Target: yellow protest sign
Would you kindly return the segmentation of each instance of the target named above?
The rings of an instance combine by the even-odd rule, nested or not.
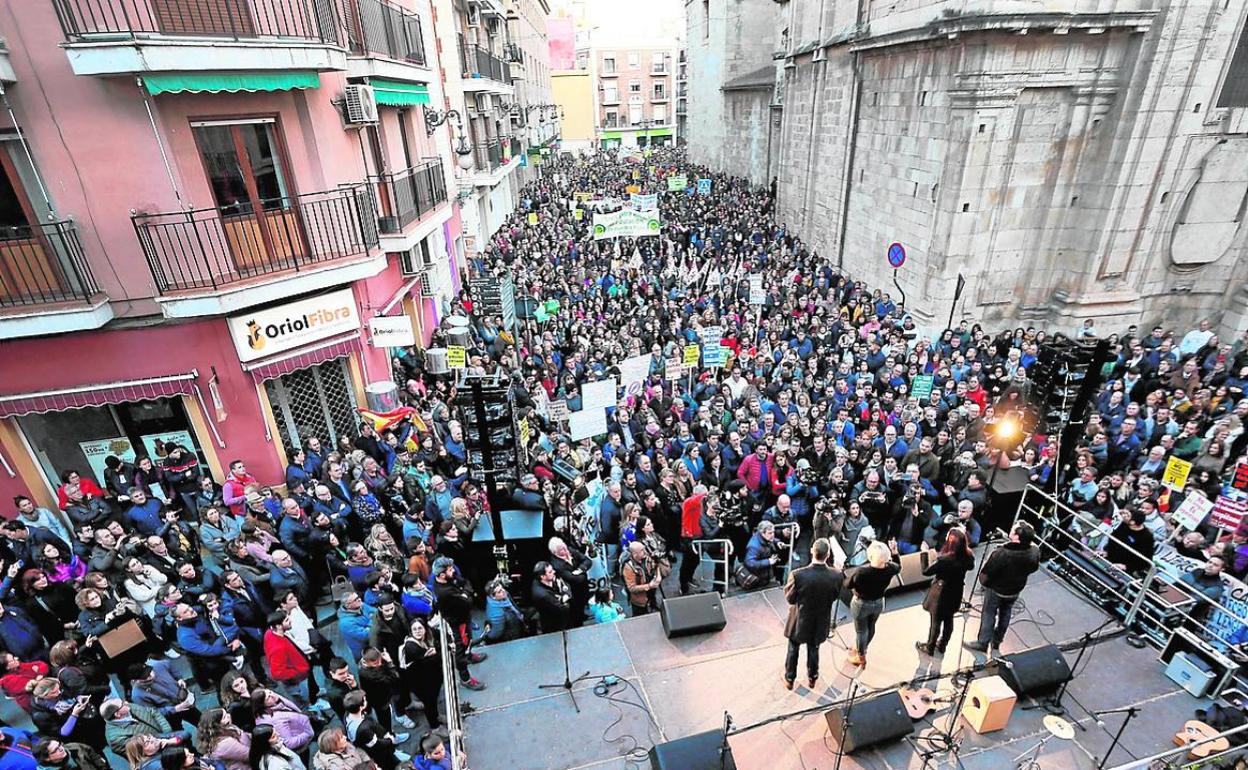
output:
[[[584,210],[577,208],[573,212],[574,219],[579,221],[583,219]]]
[[[699,360],[700,350],[698,345],[692,344],[684,347],[683,354],[683,364],[686,366],[697,366]]]
[[[636,194],[641,192],[641,187],[638,185],[629,185],[625,188],[628,193],[632,194]]]
[[[633,180],[640,180],[641,176],[641,172],[640,169],[633,169],[632,176]]]
[[[522,446],[527,446],[530,438],[530,428],[528,418],[527,417],[520,419],[519,426],[520,442]]]
[[[1171,457],[1167,463],[1162,480],[1163,485],[1177,491],[1182,491],[1185,487],[1189,475],[1192,468],[1192,463],[1176,457]]]
[[[462,369],[466,367],[466,349],[461,346],[448,346],[447,351],[447,363],[449,368],[454,369]]]
[[[578,191],[573,193],[573,198],[575,201],[582,202],[593,200],[593,192],[583,191]]]
[[[530,213],[528,216],[528,225],[537,225],[539,221],[539,214],[535,213]]]

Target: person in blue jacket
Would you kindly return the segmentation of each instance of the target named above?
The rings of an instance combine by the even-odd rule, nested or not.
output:
[[[370,627],[375,609],[366,605],[358,593],[353,592],[344,597],[337,612],[337,617],[340,635],[350,654],[348,658],[353,664],[359,660],[368,644],[369,640]]]
[[[37,659],[46,660],[49,644],[34,621],[23,608],[15,604],[0,604],[0,640],[8,651],[24,661]]]
[[[144,536],[158,534],[163,526],[162,513],[162,502],[158,499],[149,497],[144,490],[137,488],[131,488],[128,492],[131,504],[124,514],[125,522],[140,534]]]
[[[36,770],[38,764],[34,758],[34,735],[28,731],[6,726],[0,728],[0,770]]]

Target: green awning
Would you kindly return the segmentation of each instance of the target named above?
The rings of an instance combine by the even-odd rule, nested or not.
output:
[[[656,137],[663,136],[673,136],[673,128],[654,128],[652,129],[643,129],[641,133],[644,136]]]
[[[431,104],[427,85],[372,78],[369,83],[373,88],[376,101],[379,105],[396,106],[411,106]]]
[[[622,140],[623,137],[621,132],[617,131],[603,131],[598,138],[605,140]]]
[[[204,73],[155,73],[141,76],[145,86],[152,95],[187,92],[196,93],[237,92],[267,92],[298,89],[314,89],[319,87],[319,75],[315,72],[290,71],[286,72],[266,72],[230,73],[226,72]]]

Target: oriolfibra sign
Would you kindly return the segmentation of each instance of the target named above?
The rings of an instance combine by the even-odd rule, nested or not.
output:
[[[361,322],[352,290],[348,288],[286,304],[231,316],[227,320],[230,332],[241,362],[245,363],[301,347],[330,337],[360,330]]]

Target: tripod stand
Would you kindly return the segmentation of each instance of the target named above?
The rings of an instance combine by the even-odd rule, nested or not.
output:
[[[581,712],[574,693],[574,685],[586,679],[592,678],[591,672],[587,671],[573,680],[570,675],[570,666],[567,629],[563,629],[561,633],[565,678],[562,683],[543,684],[538,685],[539,689],[561,689],[567,692],[577,713]]]
[[[924,736],[919,739],[928,743],[928,749],[919,751],[924,767],[928,766],[936,755],[948,752],[952,754],[956,765],[961,766],[959,754],[961,741],[958,735],[960,731],[958,724],[976,668],[974,663],[961,678],[958,695],[953,702],[953,707],[949,714],[945,729],[939,730],[934,734]],[[959,678],[954,676],[951,680],[957,682]]]
[[[1120,713],[1125,714],[1125,718],[1121,724],[1105,754],[1100,760],[1097,766],[1097,770],[1104,770],[1110,756],[1119,743],[1127,727],[1132,719],[1137,716],[1141,709],[1135,706],[1130,707],[1093,712],[1092,715],[1100,723],[1100,717],[1106,715]]]
[[[1052,698],[1039,704],[1047,713],[1059,716],[1068,715],[1069,711],[1062,702],[1070,683],[1078,672],[1080,664],[1085,655],[1093,637],[1111,623],[1118,619],[1111,617],[1095,629],[1084,634],[1081,639],[1080,646],[1071,670],[1071,678],[1066,680],[1054,694]],[[1077,721],[1073,721],[1074,725],[1081,731],[1086,731],[1085,727]],[[1030,708],[1024,705],[1023,709]]]
[[[837,745],[837,755],[834,770],[840,770],[845,751],[844,744],[847,735],[851,725],[851,717],[852,711],[859,686],[858,680],[855,678],[850,680],[850,684],[848,692],[847,700],[839,738]]]

